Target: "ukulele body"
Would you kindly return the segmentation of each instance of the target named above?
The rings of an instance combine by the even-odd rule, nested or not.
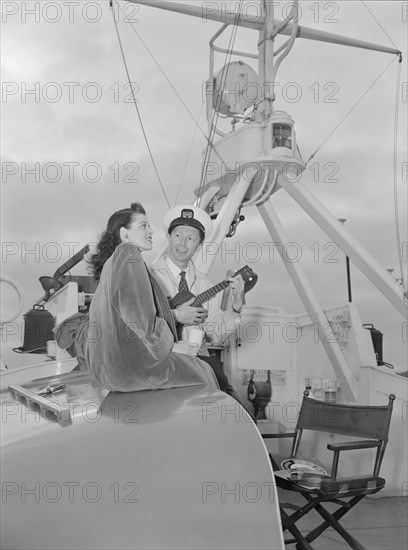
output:
[[[188,291],[182,291],[178,293],[173,297],[174,298],[169,299],[169,302],[171,309],[175,309],[193,298],[197,297],[192,293]],[[193,307],[198,307],[202,304],[195,300],[192,304],[189,304]]]
[[[212,298],[217,294],[229,286],[229,280],[227,279],[208,289],[197,296],[188,291],[182,291],[178,293],[172,298],[168,298],[171,309],[175,309],[193,298],[196,299],[189,305],[192,307],[200,307],[202,303],[206,302]],[[236,272],[233,276],[241,275],[244,281],[245,289],[245,293],[252,289],[256,283],[258,278],[257,274],[253,272],[251,268],[245,266]],[[180,323],[176,323],[178,337],[180,340],[183,329],[184,325]]]

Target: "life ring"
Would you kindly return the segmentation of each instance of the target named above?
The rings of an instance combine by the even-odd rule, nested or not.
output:
[[[5,319],[0,320],[0,324],[1,326],[7,323],[11,322],[18,317],[21,313],[23,309],[24,305],[24,300],[20,290],[17,285],[13,280],[8,277],[0,276],[0,282],[7,283],[13,287],[17,293],[18,297],[18,305],[16,311],[11,315]]]

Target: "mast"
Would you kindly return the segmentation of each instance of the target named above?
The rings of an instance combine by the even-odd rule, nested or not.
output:
[[[259,79],[263,95],[263,107],[262,112],[264,120],[268,119],[273,110],[274,81],[273,77],[274,59],[274,40],[273,36],[274,26],[274,10],[273,3],[261,0],[261,5],[263,12],[263,17],[265,24],[260,31],[259,42]]]
[[[342,391],[347,400],[356,401],[358,394],[358,380],[341,348],[340,341],[333,336],[330,322],[301,265],[285,262],[283,247],[289,240],[272,202],[272,195],[281,189],[290,195],[327,235],[331,237],[400,313],[406,316],[406,305],[400,292],[392,284],[369,253],[345,232],[338,222],[298,180],[306,165],[302,159],[297,143],[293,119],[285,112],[274,109],[274,83],[281,63],[291,50],[297,37],[382,52],[401,56],[400,50],[309,28],[298,25],[298,0],[292,0],[292,7],[284,21],[275,20],[273,0],[260,0],[259,17],[225,10],[225,3],[205,2],[200,6],[162,0],[128,0],[135,3],[219,22],[223,25],[210,41],[211,52],[224,50],[215,46],[214,42],[229,25],[244,27],[258,31],[258,56],[232,50],[228,54],[258,58],[258,74],[249,66],[241,61],[235,64],[239,69],[234,71],[234,63],[226,64],[227,70],[214,75],[214,61],[210,57],[210,76],[207,88],[207,116],[220,111],[233,120],[233,131],[227,134],[214,130],[221,138],[212,144],[208,158],[218,170],[206,176],[206,184],[199,187],[199,204],[215,219],[212,233],[207,244],[218,251],[236,220],[240,219],[241,207],[256,205],[274,243],[281,243],[278,249],[288,273],[305,307],[309,317],[318,329],[319,336],[337,379],[343,381]],[[249,81],[258,83],[261,96],[248,105],[233,101],[229,102],[227,97],[231,90],[242,90]],[[210,270],[217,254],[210,253],[196,259],[196,267],[206,274]],[[290,37],[275,50],[274,39],[279,34]],[[237,130],[235,126],[239,121],[243,122]],[[249,115],[247,110],[251,105],[253,110]]]

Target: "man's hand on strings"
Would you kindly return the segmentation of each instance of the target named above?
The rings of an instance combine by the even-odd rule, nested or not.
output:
[[[244,294],[245,290],[244,281],[240,274],[236,276],[228,278],[233,297],[233,301],[232,303],[233,307],[237,309],[241,309],[244,302]]]

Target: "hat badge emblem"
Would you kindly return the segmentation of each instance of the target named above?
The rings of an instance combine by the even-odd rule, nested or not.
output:
[[[181,217],[184,218],[190,219],[194,218],[194,214],[193,210],[189,209],[183,209],[181,213]]]

